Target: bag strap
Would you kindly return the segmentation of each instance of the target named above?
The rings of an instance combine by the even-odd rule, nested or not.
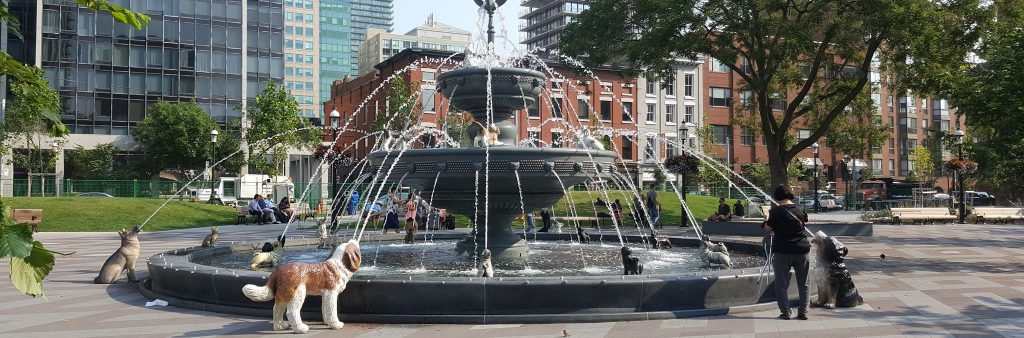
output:
[[[787,208],[781,205],[777,206],[785,211],[799,223],[802,228],[806,227],[805,226],[805,223],[798,217]]]

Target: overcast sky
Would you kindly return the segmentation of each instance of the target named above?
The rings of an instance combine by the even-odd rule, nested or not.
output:
[[[486,33],[477,29],[478,15],[478,8],[473,0],[394,0],[394,33],[403,34],[425,22],[429,14],[433,13],[436,21],[450,25],[471,32],[475,38]],[[520,41],[518,28],[519,24],[518,16],[520,9],[519,0],[510,0],[498,9],[503,16],[508,39],[511,43],[500,38],[501,31],[499,13],[495,14],[495,23],[497,50],[502,52],[517,48],[523,48],[518,45]],[[517,45],[512,47],[511,42]],[[486,21],[482,24],[486,27]]]

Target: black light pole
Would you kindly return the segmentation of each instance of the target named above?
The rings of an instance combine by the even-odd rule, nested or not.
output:
[[[958,168],[956,171],[956,179],[959,191],[958,196],[959,205],[958,210],[958,220],[959,224],[965,224],[966,214],[965,188],[966,188],[963,175],[964,175],[965,168]],[[958,147],[958,159],[962,164],[963,160],[963,138],[965,134],[960,128],[954,134],[955,139]]]
[[[340,138],[339,132],[340,122],[340,113],[334,107],[328,116],[328,119],[331,131],[332,142],[324,142],[325,149],[324,152],[325,156],[329,156],[330,164],[330,177],[332,203],[330,212],[331,232],[337,231],[338,227],[338,222],[337,218],[344,207],[341,203],[345,203],[343,199],[339,201],[338,196],[338,191],[340,188],[338,180],[337,163],[336,164],[337,155],[334,151],[336,144]]]
[[[814,168],[813,172],[814,188],[814,200],[813,204],[815,213],[819,213],[819,198],[818,194],[819,186],[818,182],[819,180],[818,164],[819,154],[819,144],[816,142],[812,144],[812,148],[814,156],[814,162],[813,166]]]
[[[689,129],[696,126],[693,123],[688,122],[681,124],[680,129],[682,144],[680,150],[680,155],[683,155],[689,139]],[[681,203],[685,204],[687,193],[687,183],[688,168],[684,168],[680,174],[682,179],[681,190],[681,194],[682,198]],[[685,227],[689,226],[688,219],[685,208],[681,205],[680,213],[681,215],[681,227]]]
[[[210,159],[208,163],[209,171],[209,177],[211,189],[210,196],[208,200],[208,204],[213,204],[216,196],[216,187],[213,182],[214,178],[214,170],[212,166],[216,158],[216,148],[217,138],[219,134],[218,130],[214,129],[210,131],[211,141],[211,152]]]

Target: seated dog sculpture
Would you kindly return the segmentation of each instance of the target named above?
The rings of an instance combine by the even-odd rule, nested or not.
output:
[[[210,247],[215,245],[218,237],[219,233],[218,227],[212,227],[211,229],[211,233],[204,238],[201,245],[203,247]]]
[[[844,307],[855,307],[863,304],[863,300],[855,286],[849,271],[844,262],[844,258],[848,253],[847,247],[833,237],[828,236],[819,230],[812,241],[816,251],[816,258],[815,271],[813,277],[817,285],[818,297],[817,305],[827,308]]]
[[[99,274],[94,280],[94,284],[113,284],[118,280],[121,272],[127,270],[127,277],[129,282],[133,282],[137,281],[134,272],[135,263],[140,253],[140,246],[137,235],[142,230],[136,225],[130,232],[123,229],[118,231],[121,241],[121,245],[105,262],[101,268]]]
[[[578,237],[580,243],[589,243],[591,239],[590,238],[589,234],[586,233],[583,228],[578,225],[577,224],[576,229],[576,230]]]
[[[727,249],[723,243],[712,243],[708,237],[704,236],[701,242],[699,255],[707,266],[712,266],[731,267],[731,259]]]
[[[632,250],[628,247],[621,247],[621,254],[623,262],[624,271],[624,275],[638,275],[642,274],[643,270],[643,265],[640,263],[639,258],[632,256]]]
[[[649,239],[653,249],[667,249],[672,247],[671,243],[666,237],[661,237],[657,231],[652,230]]]
[[[491,251],[488,249],[484,249],[480,256],[480,265],[479,267],[480,277],[494,277],[494,271],[491,259]]]

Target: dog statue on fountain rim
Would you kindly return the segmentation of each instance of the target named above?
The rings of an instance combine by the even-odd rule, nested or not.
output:
[[[211,233],[204,238],[201,245],[203,247],[210,247],[215,245],[219,234],[219,230],[218,227],[211,227]]]
[[[482,123],[478,121],[468,112],[463,112],[463,123],[468,126],[466,130],[467,136],[471,142],[471,147],[482,147],[503,145],[503,143],[497,140],[501,132],[499,128],[493,124],[486,126]]]
[[[649,240],[651,244],[653,249],[667,249],[672,247],[672,245],[668,238],[662,237],[656,230],[651,230],[651,235],[649,236]]]
[[[703,236],[699,250],[699,254],[701,258],[707,266],[718,266],[731,268],[731,259],[727,249],[723,243],[712,243],[708,236]]]
[[[275,301],[273,308],[273,329],[278,331],[287,329],[289,325],[295,333],[308,333],[309,327],[301,321],[300,312],[307,295],[321,295],[323,322],[332,329],[340,329],[345,325],[338,318],[337,308],[339,294],[344,291],[348,283],[361,266],[361,255],[357,241],[353,239],[336,247],[331,257],[322,262],[310,264],[298,262],[287,263],[274,270],[267,279],[267,284],[263,286],[248,284],[242,288],[243,295],[254,301]],[[288,322],[284,323],[284,316],[287,311]]]
[[[127,270],[127,277],[129,282],[136,282],[137,280],[134,273],[136,261],[141,251],[137,235],[141,232],[140,226],[135,226],[130,232],[123,229],[117,232],[121,240],[121,245],[105,262],[102,266],[99,274],[94,280],[94,284],[113,284],[118,280],[121,272]]]
[[[639,258],[632,256],[632,251],[629,247],[623,246],[620,251],[623,263],[624,271],[624,275],[638,275],[642,274],[643,270],[643,265],[640,263]]]
[[[251,268],[256,268],[263,266],[273,267],[277,265],[282,255],[283,248],[287,237],[283,235],[278,237],[278,240],[273,243],[269,242],[265,242],[261,248],[253,254],[250,264]],[[258,248],[254,247],[252,248],[255,250]]]
[[[846,307],[855,307],[863,304],[863,300],[853,282],[849,271],[844,262],[844,258],[848,253],[848,248],[836,239],[818,230],[812,239],[816,252],[816,260],[813,277],[818,289],[818,298],[816,304],[825,308]]]
[[[590,235],[587,233],[585,231],[582,227],[577,224],[576,226],[576,230],[578,237],[579,241],[581,244],[585,243],[589,243],[591,240]]]
[[[491,259],[492,255],[490,249],[486,249],[481,252],[480,258],[480,265],[479,267],[480,277],[494,277],[494,272],[493,265]]]

